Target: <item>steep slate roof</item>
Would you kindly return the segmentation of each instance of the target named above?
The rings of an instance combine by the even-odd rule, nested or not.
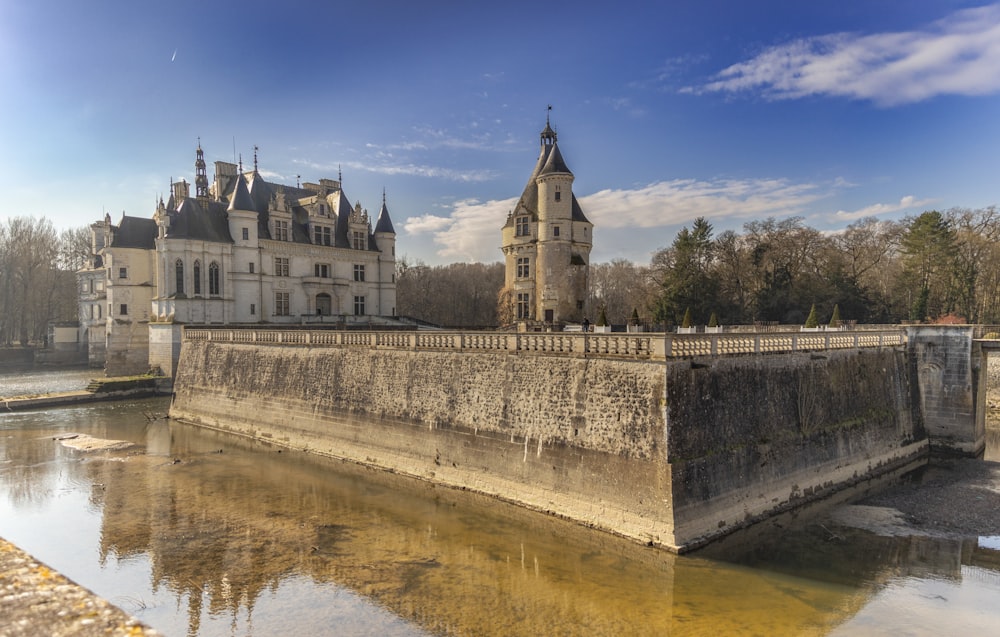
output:
[[[255,211],[256,207],[247,187],[244,179],[238,178],[236,181],[235,191],[231,199],[227,210]]]
[[[122,248],[131,248],[154,249],[158,230],[155,221],[151,219],[127,216],[123,214],[122,220],[118,225],[111,242],[111,247]]]
[[[377,220],[374,232],[379,233],[394,233],[394,231],[387,207],[386,202],[383,200],[382,206]]]
[[[553,143],[550,151],[544,165],[539,173],[539,176],[544,175],[558,173],[565,173],[572,174],[565,162],[558,147],[557,143]]]
[[[230,200],[229,209],[236,205],[238,209],[252,210],[258,212],[258,236],[262,239],[271,239],[269,219],[269,209],[278,192],[282,192],[291,206],[292,217],[291,230],[292,243],[311,243],[307,208],[293,204],[300,199],[318,195],[309,189],[268,182],[255,171],[249,178],[249,185],[244,184],[242,188],[239,182],[246,182],[242,175],[232,180],[233,186],[223,195]],[[337,219],[333,242],[334,247],[351,248],[352,244],[348,232],[348,223],[354,208],[341,187],[337,192],[338,196],[331,207],[331,213]],[[369,233],[368,249],[378,251],[373,234]],[[388,232],[394,232],[386,210],[385,219],[389,226]],[[250,205],[243,199],[242,190],[246,190]],[[233,204],[239,198],[243,203]]]
[[[226,211],[227,206],[223,203],[214,201],[206,202],[207,209],[195,198],[187,197],[178,205],[176,209],[167,213],[170,220],[170,225],[165,236],[172,239],[190,239],[221,243],[232,243]]]
[[[534,169],[517,204],[514,209],[515,213],[522,207],[531,215],[533,222],[538,220],[538,191],[537,178],[543,175],[557,173],[572,173],[566,164],[558,148],[557,142],[553,141],[551,145],[542,145],[541,153]],[[590,223],[584,214],[575,194],[572,194],[572,220]],[[546,128],[542,133],[542,138],[556,135],[547,123]],[[508,219],[507,225],[512,225],[514,221],[513,217]]]

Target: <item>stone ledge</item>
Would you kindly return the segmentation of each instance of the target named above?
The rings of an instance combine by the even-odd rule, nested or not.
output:
[[[161,634],[88,590],[74,583],[0,537],[0,613],[4,626],[0,627],[0,637],[32,637],[38,635],[50,635],[54,637],[129,636],[157,637]]]

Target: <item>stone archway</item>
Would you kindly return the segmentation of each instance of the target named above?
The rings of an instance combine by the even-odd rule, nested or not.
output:
[[[330,295],[326,293],[320,293],[316,295],[315,300],[316,314],[322,316],[330,316],[332,313],[332,299]]]

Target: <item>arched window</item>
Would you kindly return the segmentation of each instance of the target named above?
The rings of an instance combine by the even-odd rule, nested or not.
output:
[[[200,295],[202,290],[201,279],[201,265],[200,260],[195,260],[193,267],[193,291],[195,295]]]
[[[176,285],[176,294],[180,295],[184,293],[184,266],[181,259],[177,259],[175,263]]]
[[[209,267],[209,294],[215,296],[220,295],[220,267],[217,262],[213,261]]]

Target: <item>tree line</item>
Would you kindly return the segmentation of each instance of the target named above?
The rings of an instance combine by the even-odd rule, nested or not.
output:
[[[719,324],[750,324],[757,322],[804,324],[813,306],[824,323],[837,311],[841,319],[861,323],[891,323],[940,320],[945,317],[972,323],[1000,324],[1000,214],[993,206],[975,210],[956,208],[943,212],[931,210],[893,222],[864,217],[836,233],[824,233],[805,224],[803,217],[757,220],[744,224],[741,232],[729,230],[716,234],[711,223],[701,217],[679,231],[671,244],[655,252],[648,264],[641,265],[622,259],[590,265],[590,293],[591,323],[602,310],[611,324],[623,324],[638,316],[642,322],[663,327],[681,324],[686,313],[697,323],[708,324],[713,315]],[[399,313],[444,326],[498,326],[497,306],[504,276],[503,264],[455,264],[431,267],[402,258],[397,267],[397,300]]]
[[[77,319],[78,310],[75,272],[84,266],[90,251],[89,229],[85,228],[57,231],[48,219],[29,217],[14,217],[0,223],[0,345],[44,343],[49,321],[73,321]]]
[[[711,223],[701,217],[677,233],[670,245],[655,252],[647,265],[621,259],[590,265],[590,322],[603,312],[609,323],[623,324],[637,317],[644,323],[664,327],[680,324],[687,313],[695,323],[708,324],[713,314],[719,324],[749,324],[760,321],[802,325],[814,306],[822,323],[837,309],[842,320],[872,323],[937,320],[946,317],[973,323],[1000,324],[1000,212],[993,208],[932,210],[897,221],[862,218],[838,233],[825,233],[806,225],[801,217],[746,222],[740,232],[729,230],[716,234]],[[88,227],[57,231],[46,218],[14,217],[0,223],[0,345],[43,343],[49,321],[76,321],[78,311],[75,272],[85,266],[91,249]],[[467,263],[431,266],[402,256],[397,262],[397,314],[437,325],[459,328],[486,328],[499,326],[498,299],[504,284],[504,264]]]

